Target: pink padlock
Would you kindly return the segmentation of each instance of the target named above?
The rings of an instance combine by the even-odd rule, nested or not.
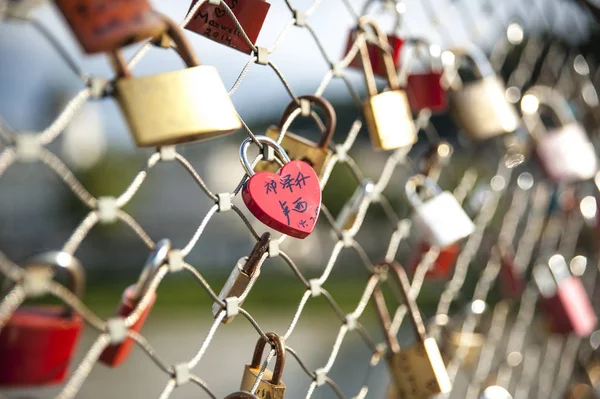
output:
[[[541,305],[545,312],[551,329],[554,333],[563,334],[573,333],[580,337],[585,337],[594,331],[597,324],[597,318],[588,295],[580,279],[571,275],[566,261],[562,255],[557,254],[552,256],[545,262],[536,265],[533,270],[533,277],[541,296]]]
[[[535,142],[536,154],[546,174],[552,179],[558,182],[572,182],[585,180],[593,178],[597,171],[597,160],[595,150],[582,125],[577,122],[564,96],[554,89],[546,86],[534,86],[525,93],[521,101],[521,108],[525,125]],[[551,110],[558,126],[547,129],[540,116],[540,104]]]

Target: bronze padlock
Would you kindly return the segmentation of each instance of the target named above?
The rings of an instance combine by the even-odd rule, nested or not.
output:
[[[417,132],[413,121],[408,99],[405,91],[401,89],[394,67],[394,63],[388,51],[383,50],[389,48],[387,37],[373,20],[363,17],[359,21],[359,27],[364,35],[365,29],[372,29],[379,39],[381,46],[381,53],[387,72],[387,79],[389,90],[378,93],[366,42],[361,40],[360,51],[360,56],[369,97],[363,102],[363,112],[373,147],[382,150],[391,150],[403,147],[412,146],[417,140]]]
[[[301,160],[310,164],[316,172],[320,180],[323,177],[324,167],[328,162],[332,154],[329,146],[335,130],[336,124],[336,114],[334,108],[326,99],[310,95],[298,97],[300,101],[304,100],[324,111],[326,119],[325,130],[318,145],[302,137],[288,131],[282,131],[282,129],[287,122],[288,125],[293,121],[288,118],[294,111],[301,107],[299,102],[293,101],[287,107],[280,121],[278,126],[270,126],[265,135],[277,141],[283,134],[281,144],[291,160]],[[280,166],[274,161],[260,161],[254,170],[257,172],[264,171],[276,172]]]
[[[380,273],[392,272],[391,273],[402,295],[403,300],[408,309],[407,314],[416,334],[417,342],[410,347],[405,349],[400,348],[396,335],[390,331],[391,323],[390,315],[383,294],[380,283],[375,287],[372,296],[376,309],[384,331],[384,335],[390,351],[386,358],[391,372],[397,399],[422,399],[429,398],[440,393],[451,392],[451,383],[440,352],[437,343],[434,338],[426,336],[426,331],[417,304],[410,295],[410,283],[404,269],[399,263],[392,263],[383,263],[377,266]]]
[[[147,0],[116,0],[108,1],[86,0],[55,0],[56,4],[74,33],[85,52],[89,54],[101,52],[113,51],[119,48],[157,35],[165,30],[165,23],[159,14],[153,11]]]
[[[506,88],[504,82],[495,72],[482,50],[473,44],[468,48],[456,48],[452,50],[456,60],[468,58],[475,66],[475,71],[479,78],[468,82],[463,82],[458,75],[458,69],[455,65],[454,71],[446,73],[450,75],[448,83],[450,88],[448,93],[450,101],[450,112],[455,121],[468,137],[474,140],[484,140],[515,131],[520,124],[520,120],[514,106],[505,97]]]
[[[286,387],[281,379],[285,362],[285,347],[280,337],[272,331],[265,334],[269,342],[276,351],[276,363],[273,371],[266,369],[254,395],[262,399],[283,399],[285,393]],[[261,367],[261,357],[267,341],[264,337],[260,337],[256,345],[251,364],[246,364],[245,367],[240,389],[243,391],[250,391],[259,375]]]
[[[169,145],[192,141],[212,138],[233,132],[241,127],[240,120],[216,68],[212,66],[200,65],[181,29],[176,23],[163,16],[167,29],[166,34],[172,38],[176,45],[178,52],[188,67],[187,69],[136,78],[132,77],[126,63],[119,52],[114,52],[112,56],[118,77],[114,84],[115,96],[128,123],[137,146],[141,147]]]
[[[247,392],[237,392],[230,394],[223,399],[259,399],[258,397],[254,395]]]

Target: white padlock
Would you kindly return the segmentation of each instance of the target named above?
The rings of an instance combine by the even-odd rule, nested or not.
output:
[[[434,181],[423,175],[417,175],[409,178],[405,188],[407,197],[414,210],[412,218],[413,224],[422,237],[429,245],[444,248],[455,243],[468,236],[474,231],[475,227],[472,221],[452,194],[447,191],[442,191]],[[425,190],[431,195],[428,199],[423,200],[417,191],[419,187]]]
[[[537,155],[546,173],[551,179],[561,182],[572,182],[590,179],[594,177],[598,168],[595,150],[582,125],[577,122],[565,98],[553,88],[542,86],[534,86],[525,93],[521,102],[521,108],[523,112],[523,119],[528,130],[535,142]],[[547,130],[540,117],[539,107],[541,103],[552,111],[561,125]]]

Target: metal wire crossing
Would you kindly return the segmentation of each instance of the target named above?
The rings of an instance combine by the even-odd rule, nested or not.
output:
[[[181,384],[194,383],[209,397],[216,398],[209,384],[193,371],[203,358],[226,314],[226,304],[194,266],[185,261],[200,239],[210,235],[207,224],[226,210],[235,213],[248,228],[248,233],[258,240],[260,236],[242,210],[232,203],[230,211],[225,204],[238,195],[247,177],[241,177],[239,185],[229,193],[215,193],[189,161],[172,146],[157,149],[124,192],[117,197],[94,196],[47,146],[58,138],[85,103],[106,98],[111,82],[83,72],[62,46],[39,21],[32,19],[10,1],[0,2],[0,14],[5,20],[18,19],[28,23],[44,35],[78,78],[85,84],[85,88],[75,95],[52,123],[40,133],[24,133],[0,124],[0,179],[7,169],[29,162],[40,162],[52,170],[89,210],[60,250],[73,255],[97,223],[125,222],[151,251],[155,249],[157,237],[150,237],[139,222],[121,208],[133,201],[156,164],[174,161],[190,174],[203,193],[215,203],[207,209],[202,222],[184,247],[172,250],[134,312],[125,319],[125,325],[130,328],[138,319],[164,277],[170,273],[187,273],[214,302],[223,306],[197,348],[190,348],[190,357],[177,364],[166,364],[144,336],[131,330],[127,333],[165,375],[166,385],[158,397],[165,399]],[[286,252],[287,235],[275,238],[258,266],[278,256],[288,265],[305,289],[290,317],[287,330],[278,332],[285,343],[292,336],[308,302],[319,296],[325,298],[340,323],[328,358],[324,365],[314,370],[307,368],[303,354],[286,345],[287,351],[311,379],[305,397],[310,398],[316,389],[330,389],[332,398],[366,398],[369,392],[371,370],[385,365],[386,346],[373,338],[362,323],[361,317],[381,276],[375,272],[375,264],[382,259],[370,259],[360,242],[355,239],[369,210],[380,206],[393,231],[381,258],[388,262],[396,261],[400,246],[412,233],[410,215],[399,215],[384,194],[384,190],[397,190],[389,185],[393,175],[411,170],[413,163],[406,148],[388,154],[385,164],[378,176],[371,176],[376,188],[362,199],[356,219],[350,228],[341,229],[324,203],[319,225],[332,231],[337,239],[332,244],[322,243],[331,253],[319,276],[310,278],[302,272],[301,259],[292,259]],[[502,215],[499,235],[515,243],[515,262],[521,270],[527,270],[537,245],[555,249],[567,258],[575,254],[578,236],[585,222],[578,212],[547,214],[552,190],[546,182],[508,165],[504,156],[498,156],[492,178],[482,177],[481,168],[472,165],[463,171],[453,193],[461,204],[481,182],[488,184],[490,190],[474,219],[476,230],[463,244],[452,277],[443,290],[428,332],[438,338],[447,322],[457,323],[464,337],[447,366],[452,381],[468,368],[463,363],[468,353],[467,335],[483,327],[477,314],[451,314],[452,306],[462,294],[468,272],[479,274],[470,303],[486,302],[496,282],[500,267],[499,255],[492,252],[483,268],[474,270],[471,266],[482,249],[482,242],[495,216]],[[450,396],[476,399],[492,374],[503,387],[511,387],[516,399],[530,398],[535,391],[538,398],[560,397],[570,383],[579,344],[577,337],[540,337],[531,333],[531,326],[536,316],[537,289],[531,284],[518,301],[501,300],[494,305],[485,334],[486,340],[476,364],[470,368],[467,387],[457,384]],[[306,10],[296,9],[292,0],[285,0],[291,17],[266,53],[271,54],[279,48],[286,33],[292,29],[305,29],[317,45],[318,51],[330,67],[313,95],[321,97],[334,79],[341,79],[360,111],[361,97],[346,75],[346,68],[357,54],[364,37],[359,36],[345,57],[338,61],[326,52],[310,21],[311,16],[319,12],[322,1],[317,0]],[[63,399],[75,397],[112,338],[108,320],[100,318],[69,290],[57,282],[49,281],[43,291],[58,298],[81,315],[87,324],[98,331],[98,336],[57,397]],[[335,364],[342,344],[349,334],[357,334],[372,354],[362,386],[357,392],[348,392],[327,375]],[[345,252],[364,266],[368,274],[362,295],[352,312],[345,314],[327,288],[332,270],[339,266],[338,257]],[[19,306],[36,289],[27,285],[27,271],[0,253],[0,274],[16,283],[0,302],[0,329]],[[366,177],[350,154],[362,126],[359,110],[357,117],[343,142],[330,145],[334,153],[326,167],[320,186],[325,188],[335,164],[345,165],[360,186]],[[414,273],[410,295],[418,299],[426,274],[440,253],[434,246],[423,256]],[[250,42],[227,4],[221,0],[221,5],[236,22],[238,28],[254,52],[229,91],[232,96],[243,82],[248,70],[259,63],[259,49]],[[271,69],[293,99],[298,97],[277,66],[270,60],[260,62]],[[397,333],[406,317],[406,307],[400,304],[393,315],[391,331]],[[245,307],[238,311],[253,327],[258,335],[266,338],[265,331]],[[429,112],[422,112],[415,121],[419,130],[432,129]],[[339,0],[340,8],[358,21],[360,14],[348,0]],[[128,63],[132,69],[153,46],[148,42]],[[185,26],[205,1],[200,0],[179,25]],[[550,75],[552,85],[561,83],[561,70],[557,74],[540,74],[545,80]],[[263,146],[244,122],[244,129],[258,147]],[[524,51],[517,69],[532,62]],[[514,86],[523,87],[519,74],[508,79]],[[262,366],[261,376],[275,352],[271,351]],[[492,2],[488,2],[492,10],[491,18],[499,18]],[[523,355],[519,362],[513,362],[514,352]],[[476,25],[464,20],[467,29],[477,29]],[[503,57],[493,65],[499,70]],[[514,0],[515,8],[526,6]],[[240,299],[251,294],[248,288]],[[445,25],[438,22],[438,28],[443,30]]]

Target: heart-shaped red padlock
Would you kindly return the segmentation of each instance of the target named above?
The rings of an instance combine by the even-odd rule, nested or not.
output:
[[[280,145],[275,141],[265,136],[255,136],[258,141],[273,148],[280,159],[285,163],[278,173],[266,172],[260,172],[255,174],[247,158],[247,148],[252,141],[249,137],[242,144],[240,151],[242,164],[250,177],[246,183],[242,192],[244,202],[252,214],[263,223],[273,229],[296,238],[305,238],[313,231],[319,215],[321,202],[321,190],[318,178],[315,171],[308,163],[297,160],[291,161]]]

